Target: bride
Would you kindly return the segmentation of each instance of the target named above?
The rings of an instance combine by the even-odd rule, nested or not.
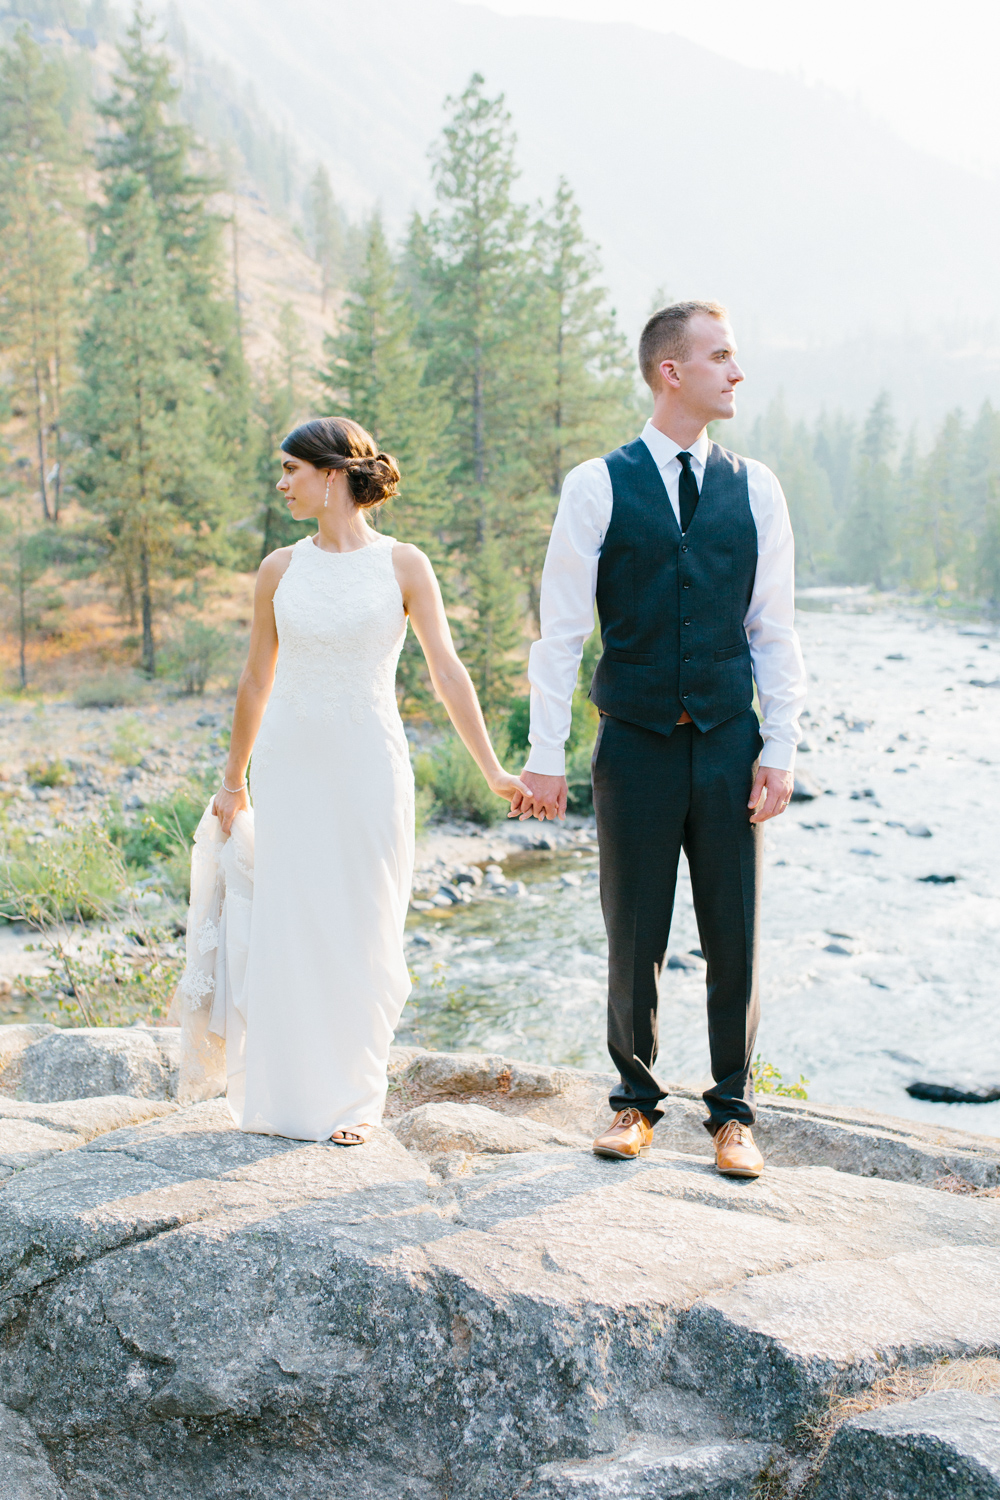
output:
[[[197,837],[216,844],[216,865],[234,850],[225,905],[245,908],[246,941],[234,972],[225,973],[224,910],[207,943],[221,952],[200,992],[213,991],[211,1030],[226,1034],[227,1101],[241,1130],[351,1146],[362,1144],[384,1109],[390,1044],[410,987],[402,940],[414,859],[414,787],[406,740],[395,697],[395,672],[409,617],[425,655],[434,687],[492,791],[508,801],[526,788],[497,761],[469,674],[456,656],[435,573],[422,551],[372,530],[366,516],[395,492],[400,471],[363,428],[347,418],[317,418],[296,428],[283,442],[279,487],[295,520],[316,519],[317,533],[268,555],[258,571],[248,660],[240,680],[223,784]],[[252,823],[246,775],[252,752]],[[196,1009],[200,991],[188,982],[188,1003]],[[243,921],[239,911],[229,914],[232,932]]]

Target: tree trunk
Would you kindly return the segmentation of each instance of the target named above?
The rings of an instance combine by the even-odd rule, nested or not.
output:
[[[37,364],[34,371],[36,432],[38,453],[39,485],[43,515],[46,521],[52,520],[48,499],[46,471],[47,463],[43,406],[44,400]]]
[[[140,575],[142,622],[142,664],[144,670],[151,679],[155,674],[155,652],[152,617],[152,604],[150,578],[150,562],[147,544],[143,539],[140,552]]]
[[[18,542],[18,591],[19,613],[19,679],[22,690],[26,689],[28,685],[26,666],[26,635],[27,631],[26,610],[26,585],[23,549],[23,536]]]

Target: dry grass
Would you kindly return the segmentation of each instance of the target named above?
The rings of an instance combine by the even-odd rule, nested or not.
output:
[[[955,1194],[971,1196],[982,1198],[1000,1198],[1000,1187],[981,1188],[954,1174],[947,1174],[936,1179],[933,1185],[935,1189]]]
[[[847,1421],[862,1414],[938,1391],[955,1390],[1000,1397],[1000,1358],[985,1355],[966,1359],[945,1359],[925,1365],[898,1369],[876,1381],[864,1391],[831,1397],[827,1410],[812,1420],[801,1424],[798,1430],[799,1444],[809,1452],[805,1466],[799,1466],[794,1481],[788,1481],[777,1467],[773,1476],[766,1471],[761,1477],[762,1483],[754,1493],[754,1500],[790,1500],[811,1494],[814,1479],[836,1432]],[[994,1196],[997,1190],[984,1190]]]

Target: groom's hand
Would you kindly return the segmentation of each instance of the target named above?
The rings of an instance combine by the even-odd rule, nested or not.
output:
[[[794,786],[793,774],[789,771],[763,766],[759,769],[751,791],[748,805],[752,812],[749,822],[757,824],[779,815],[787,808]]]
[[[520,780],[529,788],[530,798],[518,793],[512,800],[510,816],[524,820],[532,816],[542,820],[564,819],[566,810],[568,788],[565,776],[551,776],[523,771]]]

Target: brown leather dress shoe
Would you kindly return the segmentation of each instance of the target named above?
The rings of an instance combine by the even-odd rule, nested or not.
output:
[[[764,1166],[764,1159],[754,1142],[751,1129],[738,1121],[732,1120],[722,1125],[714,1136],[717,1169],[725,1176],[754,1179],[759,1176]]]
[[[595,1154],[612,1159],[629,1160],[648,1155],[654,1131],[644,1115],[636,1108],[628,1108],[617,1113],[609,1129],[596,1138],[592,1148]]]

